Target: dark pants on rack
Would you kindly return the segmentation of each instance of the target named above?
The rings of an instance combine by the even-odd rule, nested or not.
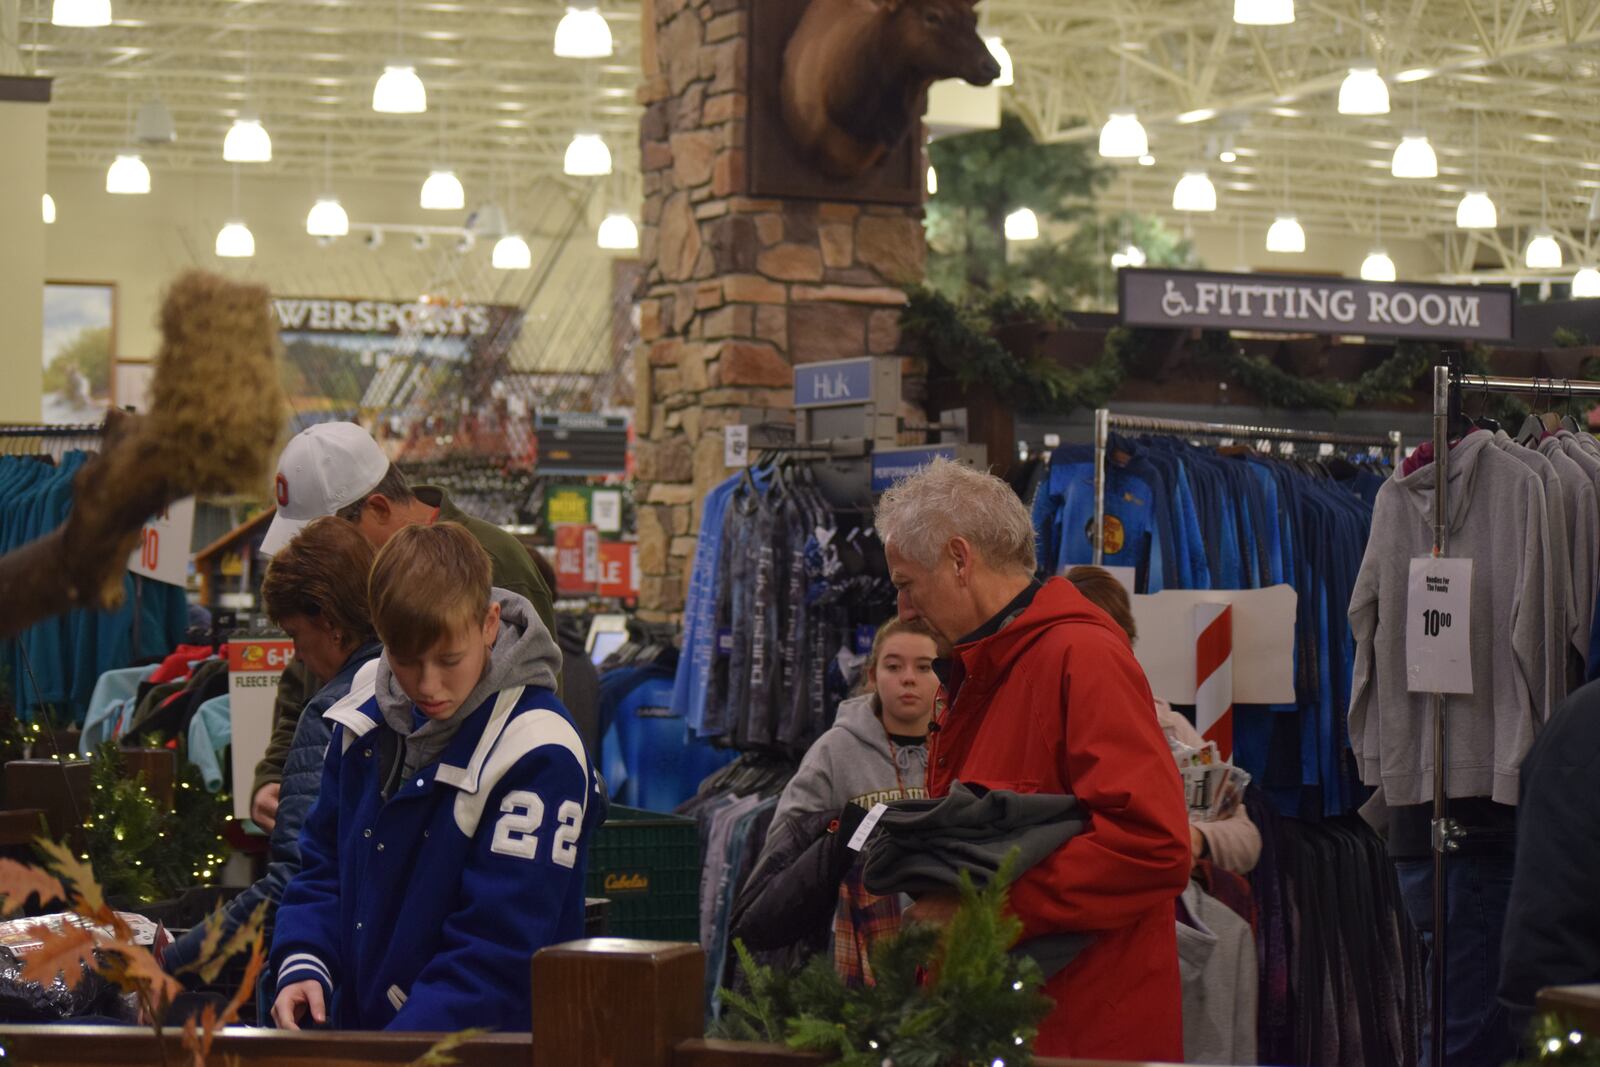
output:
[[[1505,1009],[1497,999],[1502,931],[1508,906],[1513,868],[1513,856],[1496,852],[1450,856],[1447,870],[1447,953],[1445,1043],[1446,1067],[1498,1067],[1516,1054]],[[1433,928],[1433,863],[1431,859],[1395,862],[1407,912],[1423,939],[1427,957],[1425,977],[1430,1009],[1425,1022],[1420,1067],[1432,1067],[1431,1006],[1434,985]]]

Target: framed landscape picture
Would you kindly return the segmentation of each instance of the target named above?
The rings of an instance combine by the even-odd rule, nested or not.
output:
[[[56,424],[98,424],[114,401],[115,384],[116,286],[110,282],[46,282],[43,299],[43,388],[41,422]]]

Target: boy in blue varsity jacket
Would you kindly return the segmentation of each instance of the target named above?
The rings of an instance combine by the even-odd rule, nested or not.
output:
[[[490,586],[490,560],[468,531],[449,523],[406,528],[379,552],[369,581],[373,623],[384,644],[372,699],[325,715],[333,724],[320,795],[302,835],[303,868],[283,893],[270,958],[278,990],[272,1013],[277,1026],[296,1030],[306,1017],[341,1029],[455,1031],[472,1026],[524,1032],[531,1026],[530,959],[541,947],[583,937],[586,852],[591,830],[605,818],[604,791],[569,716],[554,694],[561,653],[526,599]]]

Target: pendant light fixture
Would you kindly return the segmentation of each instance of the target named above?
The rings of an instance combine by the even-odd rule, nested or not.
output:
[[[56,206],[52,196],[48,193],[42,194],[42,218],[43,224],[50,225],[56,222],[57,215]]]
[[[1233,10],[1233,20],[1237,25],[1256,26],[1278,26],[1292,24],[1295,20],[1294,0],[1235,0]]]
[[[1345,115],[1380,115],[1389,113],[1390,107],[1388,87],[1376,68],[1370,67],[1351,67],[1341,86],[1338,101],[1338,112]]]
[[[329,238],[346,236],[350,230],[348,214],[332,191],[331,174],[331,135],[325,135],[325,158],[324,193],[316,201],[306,218],[306,232],[312,236]]]
[[[1004,221],[1004,233],[1007,241],[1028,241],[1038,239],[1040,234],[1037,216],[1030,208],[1022,207],[1008,214]]]
[[[1098,151],[1101,157],[1117,159],[1137,159],[1149,153],[1149,144],[1146,130],[1137,118],[1136,111],[1128,102],[1127,76],[1126,71],[1127,63],[1124,55],[1119,68],[1118,98],[1121,102],[1120,106],[1112,111],[1100,132]]]
[[[447,169],[434,169],[421,187],[420,196],[420,207],[429,210],[461,210],[464,206],[465,198],[463,185],[453,170]]]
[[[1156,162],[1156,158],[1153,154],[1147,153],[1140,156],[1138,160],[1140,166],[1147,167],[1154,166]]]
[[[930,164],[927,169],[926,180],[926,186],[927,194],[930,198],[938,193],[938,182],[936,169]]]
[[[233,169],[233,215],[218,232],[214,245],[215,255],[224,258],[249,258],[255,255],[255,243],[253,235],[240,215],[239,206],[239,171],[236,165]]]
[[[1121,247],[1114,251],[1110,259],[1113,270],[1120,270],[1126,268],[1131,268],[1135,269],[1143,267],[1147,261],[1147,257],[1143,250],[1136,245],[1131,243]]]
[[[1421,90],[1413,90],[1413,114],[1412,129],[1403,134],[1402,140],[1392,157],[1391,172],[1394,177],[1406,179],[1430,179],[1438,176],[1437,155],[1426,135],[1420,128],[1418,120],[1418,101]]]
[[[419,114],[427,111],[426,88],[412,64],[399,58],[385,65],[384,72],[375,83],[372,99],[372,109],[376,112],[391,114]],[[396,56],[403,55],[400,0],[396,0],[395,19]]]
[[[592,59],[610,57],[613,52],[613,40],[609,26],[597,8],[568,7],[564,16],[558,24],[554,39],[554,54],[559,58]]]
[[[148,194],[151,189],[151,179],[150,172],[138,153],[119,153],[108,169],[106,179],[106,191],[113,194],[136,195]]]
[[[513,233],[503,236],[496,242],[492,254],[492,267],[501,270],[525,270],[531,268],[531,251],[527,243],[521,235]]]
[[[1374,282],[1394,282],[1397,277],[1396,266],[1384,248],[1382,238],[1381,190],[1375,198],[1375,231],[1376,243],[1363,262],[1359,272],[1361,279]]]
[[[1457,207],[1456,224],[1459,229],[1495,229],[1498,225],[1498,214],[1495,204],[1483,187],[1480,176],[1481,156],[1479,128],[1480,124],[1480,114],[1475,111],[1473,126],[1473,186],[1463,196]]]
[[[1013,60],[1001,37],[997,36],[986,36],[984,41],[991,55],[1000,67],[1000,73],[991,84],[996,87],[1009,87],[1015,84]]]
[[[1600,271],[1592,267],[1586,267],[1579,270],[1573,277],[1571,285],[1571,296],[1576,299],[1585,299],[1600,298]]]
[[[598,245],[602,250],[627,251],[636,250],[639,245],[639,237],[637,227],[628,215],[620,213],[611,213],[603,220],[598,230]]]
[[[1544,270],[1559,269],[1563,264],[1563,255],[1561,247],[1548,227],[1548,204],[1547,181],[1545,172],[1541,168],[1541,228],[1533,233],[1525,250],[1524,261],[1527,269]]]
[[[564,161],[564,173],[570,176],[582,176],[589,177],[609,175],[612,171],[612,157],[600,133],[577,133],[566,150]]]
[[[52,3],[51,24],[58,27],[95,28],[109,26],[112,20],[112,8],[110,0],[56,0]]]
[[[272,158],[272,146],[271,139],[261,122],[254,114],[247,113],[235,119],[224,140],[223,157],[226,162],[239,163],[251,163],[270,162]]]
[[[1267,232],[1265,246],[1268,252],[1283,254],[1302,254],[1306,248],[1306,235],[1296,216],[1290,209],[1289,154],[1285,151],[1283,163],[1283,211],[1277,216]]]
[[[1217,208],[1217,195],[1215,187],[1204,170],[1188,170],[1175,186],[1172,199],[1172,208],[1177,211],[1192,212],[1215,212]]]

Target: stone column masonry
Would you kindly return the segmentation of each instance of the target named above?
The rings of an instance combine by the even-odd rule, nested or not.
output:
[[[662,620],[682,611],[704,494],[730,472],[724,465],[723,428],[770,409],[772,421],[791,422],[793,364],[873,355],[901,359],[898,320],[904,285],[922,279],[926,253],[920,208],[795,200],[753,199],[745,194],[747,90],[746,0],[652,0],[646,0],[644,18],[655,33],[639,98],[645,109],[640,132],[645,199],[640,247],[644,273],[636,367],[637,489],[642,616]],[[902,401],[907,418],[920,422],[920,406]],[[908,394],[922,386],[908,360]]]

